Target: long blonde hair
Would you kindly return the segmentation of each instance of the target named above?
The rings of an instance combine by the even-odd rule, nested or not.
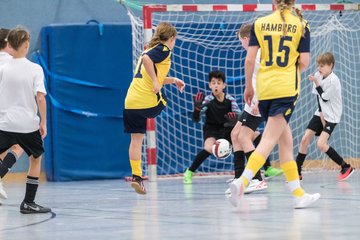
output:
[[[165,42],[172,37],[176,37],[177,36],[177,32],[175,27],[169,23],[165,22],[160,22],[157,27],[154,34],[148,45],[149,48],[156,46],[157,44]]]
[[[287,32],[287,28],[285,26],[286,22],[284,14],[284,10],[286,9],[293,10],[298,17],[299,17],[300,21],[302,24],[302,35],[304,35],[305,31],[305,27],[304,25],[303,18],[301,10],[293,6],[295,2],[295,0],[275,0],[275,2],[280,12],[280,15],[283,21],[283,36],[285,36]]]

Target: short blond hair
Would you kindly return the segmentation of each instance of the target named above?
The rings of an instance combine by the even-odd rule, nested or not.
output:
[[[334,55],[330,52],[326,52],[324,53],[319,55],[316,60],[317,64],[331,65],[331,63],[333,68],[335,64],[335,59]]]
[[[237,35],[243,38],[246,37],[250,37],[251,30],[253,26],[253,23],[243,23],[237,33]]]

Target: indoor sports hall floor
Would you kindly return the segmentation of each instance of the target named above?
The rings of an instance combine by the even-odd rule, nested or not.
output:
[[[98,239],[132,239],[136,240],[159,239],[205,239],[288,239],[292,240],[307,239],[360,239],[360,172],[355,172],[348,181],[340,183],[336,181],[337,172],[322,172],[320,173],[304,173],[303,187],[309,192],[319,192],[323,196],[312,208],[296,210],[292,209],[292,200],[281,176],[268,181],[269,188],[265,192],[246,195],[243,204],[237,209],[230,205],[224,195],[227,177],[202,177],[194,178],[193,185],[184,186],[181,179],[160,180],[156,183],[147,183],[148,195],[140,196],[134,193],[127,182],[121,180],[44,183],[39,188],[37,202],[46,206],[52,207],[53,213],[40,215],[20,215],[19,204],[23,197],[24,183],[7,183],[5,187],[9,197],[0,208],[0,240],[10,240],[75,239],[79,240]]]

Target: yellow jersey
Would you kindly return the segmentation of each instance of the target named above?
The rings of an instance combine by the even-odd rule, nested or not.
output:
[[[153,91],[153,86],[152,81],[142,64],[142,57],[140,57],[138,61],[133,79],[128,90],[127,95],[125,99],[125,109],[144,109],[151,108],[157,106],[161,102],[166,106],[166,100],[162,96],[161,90],[156,95]],[[171,50],[165,45],[161,43],[157,45],[144,51],[141,56],[148,55],[154,64],[154,68],[161,88],[162,88],[164,80],[167,76],[170,69],[171,63]]]
[[[310,34],[308,25],[305,21],[303,22],[289,10],[284,10],[285,25],[278,10],[271,14],[257,19],[254,24],[253,28],[251,32],[249,46],[259,46],[261,49],[260,66],[256,80],[256,85],[257,95],[259,100],[266,100],[294,96],[300,93],[300,73],[298,65],[298,59],[300,52],[310,52]],[[286,27],[286,35],[283,37],[283,28]]]

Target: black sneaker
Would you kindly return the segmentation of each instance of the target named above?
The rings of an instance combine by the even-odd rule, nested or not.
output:
[[[140,176],[134,175],[133,174],[131,185],[131,187],[135,189],[136,193],[144,195],[145,193],[146,195],[146,190],[144,185],[143,180]]]
[[[27,203],[23,201],[20,206],[20,212],[24,214],[29,214],[42,213],[46,213],[51,212],[51,209],[46,207],[44,207],[35,203],[36,202],[31,203]]]

